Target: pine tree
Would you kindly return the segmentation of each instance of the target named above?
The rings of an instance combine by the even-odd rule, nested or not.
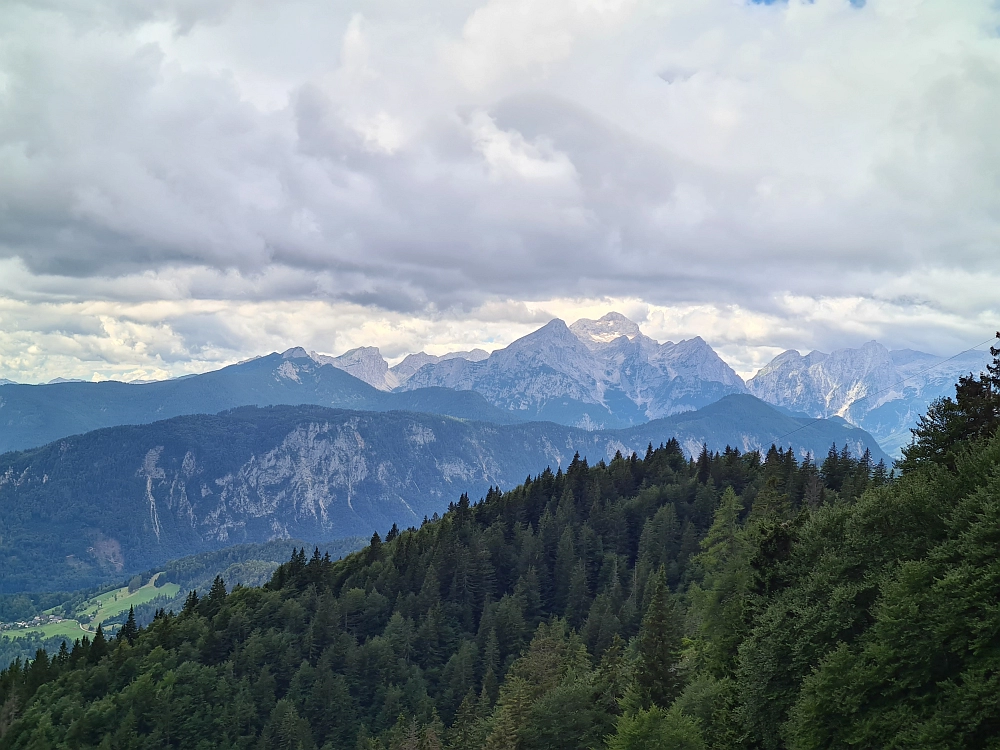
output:
[[[88,662],[92,664],[98,663],[107,652],[107,642],[104,634],[102,625],[99,624],[93,639],[90,644],[88,656]]]
[[[54,661],[58,666],[62,667],[68,664],[70,658],[70,654],[67,647],[67,643],[64,639],[60,645],[59,651]]]
[[[565,616],[570,625],[575,628],[581,627],[587,615],[590,605],[586,571],[583,561],[578,561],[572,572],[568,589]]]
[[[136,638],[139,632],[136,622],[134,612],[134,607],[130,606],[128,618],[122,628],[118,631],[117,636],[119,641],[123,640],[129,643],[130,645],[134,644]]]
[[[185,603],[182,610],[182,614],[193,614],[198,610],[199,598],[196,590],[191,590],[185,600]]]
[[[667,708],[679,694],[683,685],[679,667],[682,643],[680,615],[668,591],[663,567],[653,576],[650,583],[651,591],[649,605],[643,618],[638,641],[639,658],[636,680],[646,699],[652,704]]]
[[[208,595],[201,603],[200,609],[203,615],[207,617],[213,617],[224,605],[227,595],[225,583],[221,576],[217,575],[214,579]]]
[[[382,541],[380,536],[377,531],[372,534],[369,546],[367,550],[367,558],[371,563],[381,558],[382,545]]]
[[[954,399],[947,397],[934,401],[928,408],[927,413],[919,418],[917,426],[912,428],[913,440],[910,445],[903,448],[903,459],[898,465],[905,474],[923,463],[938,463],[955,470],[955,452],[958,445],[972,439],[988,437],[994,434],[1000,426],[1000,347],[991,347],[990,352],[994,359],[985,372],[976,377],[969,375],[959,378]]]
[[[480,723],[480,713],[479,706],[474,689],[470,687],[457,710],[454,720],[448,732],[449,747],[455,750],[462,750],[476,746],[475,740],[481,738]]]
[[[747,544],[740,519],[743,508],[742,502],[731,488],[727,488],[715,513],[712,525],[701,544],[702,552],[693,559],[704,575],[701,584],[692,588],[691,596],[698,612],[698,619],[706,655],[714,671],[723,676],[732,669],[738,645],[742,637],[746,619],[744,615],[745,597],[749,577]]]

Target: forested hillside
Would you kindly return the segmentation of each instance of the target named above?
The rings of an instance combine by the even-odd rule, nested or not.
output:
[[[545,472],[515,489],[472,505],[464,495],[441,520],[373,539],[367,548],[337,563],[300,550],[264,587],[227,590],[220,579],[203,598],[189,597],[181,613],[162,613],[142,631],[129,622],[114,641],[100,635],[53,656],[40,652],[30,665],[15,664],[0,677],[0,747],[223,748],[610,748],[983,748],[996,747],[1000,731],[1000,618],[1000,565],[995,557],[1000,535],[1000,402],[987,375],[922,421],[899,478],[888,477],[865,460],[832,450],[819,467],[774,449],[763,457],[731,450],[687,461],[676,443],[592,466],[578,459],[564,472]]]
[[[91,631],[102,622],[105,627],[123,625],[130,611],[140,626],[151,622],[157,610],[163,608],[180,610],[188,593],[192,590],[207,594],[215,577],[221,574],[228,584],[261,585],[269,580],[274,571],[303,542],[293,539],[281,539],[262,544],[244,544],[169,561],[164,565],[123,579],[119,578],[98,587],[73,592],[25,593],[0,595],[0,665],[6,666],[17,658],[28,659],[41,647],[52,653],[58,651],[64,637],[57,634],[63,628],[33,627],[4,628],[4,624],[29,621],[36,617],[54,615],[72,623],[85,622]],[[94,612],[94,600],[106,597],[108,592],[126,587],[130,595],[137,586],[152,586],[138,591],[140,601],[123,604],[118,615],[109,615],[104,606],[100,613]],[[336,560],[365,546],[368,540],[360,537],[349,537],[337,541],[320,543],[319,549]]]

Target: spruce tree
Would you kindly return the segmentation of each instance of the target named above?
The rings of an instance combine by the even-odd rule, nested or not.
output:
[[[449,741],[448,746],[456,750],[463,750],[476,745],[476,740],[481,739],[479,704],[474,690],[470,688],[458,708],[448,734]]]
[[[130,606],[128,618],[122,628],[118,631],[117,638],[120,641],[124,640],[130,644],[134,643],[139,631],[136,622],[134,612],[134,607]]]
[[[223,578],[217,575],[214,579],[208,595],[205,600],[202,601],[200,609],[203,615],[210,617],[214,616],[222,607],[225,602],[227,595],[226,587]]]
[[[61,667],[69,663],[70,655],[67,646],[67,642],[63,640],[60,645],[59,651],[54,661],[54,662]]]
[[[102,625],[99,624],[89,649],[88,656],[89,663],[94,664],[98,663],[107,652],[107,642],[104,634]]]
[[[970,440],[991,437],[1000,426],[1000,347],[990,347],[993,362],[977,378],[970,374],[959,378],[954,399],[947,397],[934,401],[928,408],[927,413],[919,418],[917,426],[911,429],[913,440],[910,445],[903,448],[903,459],[898,465],[904,473],[926,463],[942,464],[953,470],[956,468],[956,449],[960,444]]]
[[[372,534],[369,547],[366,549],[368,562],[373,562],[380,559],[382,548],[382,540],[377,531]]]
[[[185,600],[185,603],[182,610],[182,614],[192,614],[197,611],[199,600],[196,590],[191,590]]]
[[[679,667],[682,643],[680,616],[667,588],[665,572],[662,566],[652,578],[649,604],[643,618],[638,641],[639,660],[636,678],[638,684],[648,702],[665,708],[669,706],[679,694],[683,685]]]

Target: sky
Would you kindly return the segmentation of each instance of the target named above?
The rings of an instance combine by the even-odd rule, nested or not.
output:
[[[7,0],[0,4],[0,376],[25,383],[68,378],[155,379],[197,372],[295,345],[334,355],[359,345],[376,345],[391,362],[410,352],[501,347],[557,316],[568,322],[620,310],[660,342],[701,335],[744,377],[787,348],[829,350],[874,340],[949,355],[989,338],[1000,325],[1000,8],[994,0],[791,0],[766,4],[727,0]]]

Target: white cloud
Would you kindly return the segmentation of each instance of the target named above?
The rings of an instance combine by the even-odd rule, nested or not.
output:
[[[504,131],[499,129],[493,119],[484,111],[476,111],[470,119],[469,127],[475,146],[485,161],[491,178],[497,181],[512,179],[516,182],[575,183],[576,171],[572,163],[565,154],[554,149],[551,143],[544,139],[529,144],[518,131]]]
[[[543,3],[526,0],[490,0],[470,14],[463,26],[460,38],[446,47],[446,63],[469,89],[479,91],[510,76],[525,76],[530,80],[540,80],[556,64],[569,58],[580,36],[607,35],[622,23],[636,7],[636,0],[553,0]]]

